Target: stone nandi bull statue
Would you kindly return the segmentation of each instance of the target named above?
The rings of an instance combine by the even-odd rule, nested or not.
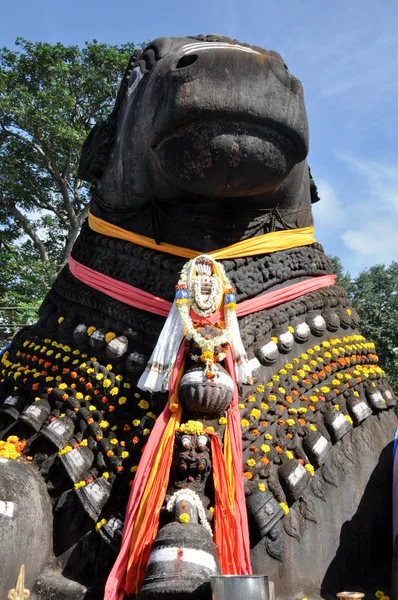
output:
[[[369,593],[388,588],[391,564],[391,443],[397,423],[393,408],[396,400],[378,363],[374,345],[359,334],[359,318],[342,288],[334,284],[331,266],[320,245],[312,237],[311,203],[319,199],[307,165],[308,131],[302,87],[277,53],[235,42],[221,36],[191,38],[160,38],[132,56],[111,116],[92,130],[83,148],[79,175],[92,184],[91,214],[74,247],[69,266],[64,268],[40,309],[39,323],[21,330],[2,357],[0,392],[1,467],[0,518],[2,531],[0,597],[14,585],[20,564],[25,562],[27,583],[36,599],[103,599],[106,579],[121,550],[107,587],[106,598],[122,598],[125,590],[142,598],[209,598],[209,576],[220,572],[267,573],[275,583],[277,598],[326,597],[351,586]],[[251,530],[249,559],[247,521]]]

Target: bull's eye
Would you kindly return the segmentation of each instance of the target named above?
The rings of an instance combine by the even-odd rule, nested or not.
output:
[[[197,446],[198,451],[203,452],[204,448],[205,449],[208,440],[206,436],[202,435],[201,435],[198,437]]]
[[[184,68],[193,64],[198,58],[199,57],[195,54],[188,54],[183,56],[179,59],[179,60],[176,66],[176,69]]]
[[[185,450],[189,450],[192,448],[192,444],[191,440],[189,436],[183,436],[181,439],[181,445]]]
[[[203,458],[198,461],[198,465],[197,467],[199,472],[202,472],[206,470],[207,464],[207,460],[204,458]]]
[[[128,95],[130,95],[135,89],[142,78],[143,76],[142,70],[141,70],[140,66],[136,66],[132,71],[129,78],[128,83]]]
[[[287,65],[279,54],[271,50],[268,51],[269,61],[269,65],[273,73],[279,80],[283,84],[287,86],[292,86],[292,77],[289,72]]]

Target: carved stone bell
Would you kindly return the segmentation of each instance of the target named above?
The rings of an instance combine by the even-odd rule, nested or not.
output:
[[[220,574],[220,569],[216,553],[216,547],[209,532],[200,524],[190,522],[186,524],[176,522],[172,522],[162,528],[153,544],[144,580],[138,596],[138,600],[154,600],[168,598],[175,600],[202,600],[210,597],[210,585],[209,581],[211,576]]]
[[[95,521],[97,520],[110,495],[111,487],[110,483],[104,478],[101,477],[76,490],[77,497],[78,497],[88,515]]]
[[[325,424],[328,431],[334,443],[338,441],[352,429],[352,427],[350,423],[345,417],[341,411],[335,409],[327,405],[327,409],[325,413]]]
[[[4,414],[10,417],[11,419],[15,420],[19,417],[20,412],[26,401],[24,397],[17,395],[9,395],[4,401],[0,409],[0,414]]]
[[[374,412],[378,412],[382,410],[386,410],[388,407],[383,397],[380,389],[376,387],[370,387],[366,389],[366,396],[369,403]]]
[[[66,417],[55,419],[41,430],[41,434],[48,440],[52,443],[60,450],[66,446],[74,432],[74,425],[72,420]]]
[[[312,464],[319,468],[323,464],[328,456],[332,446],[324,436],[318,431],[309,431],[303,439],[303,448],[305,452],[309,458]]]
[[[397,402],[396,396],[389,385],[387,385],[382,387],[382,395],[385,400],[387,405],[389,408],[395,406]]]
[[[289,501],[292,503],[299,499],[307,486],[310,476],[306,469],[295,459],[291,459],[286,461],[278,470],[278,475],[283,489]]]
[[[38,432],[47,419],[51,413],[51,408],[49,403],[45,398],[33,403],[26,407],[19,418],[19,422],[20,421],[24,423],[30,427],[36,432]]]
[[[73,483],[76,483],[89,477],[89,471],[92,465],[94,458],[94,453],[87,447],[81,446],[61,455],[60,460]]]
[[[358,398],[352,397],[347,399],[347,407],[355,425],[359,425],[361,423],[372,414],[372,410],[363,398]]]
[[[262,539],[276,524],[284,515],[284,511],[271,492],[266,491],[264,492],[256,492],[252,494],[247,498],[246,502],[249,519],[253,526],[253,531],[256,531]]]

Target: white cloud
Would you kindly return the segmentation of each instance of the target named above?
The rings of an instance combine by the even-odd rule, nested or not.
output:
[[[325,244],[332,253],[338,253],[345,267],[355,273],[374,264],[388,264],[394,260],[398,260],[398,167],[388,162],[365,159],[357,156],[340,153],[336,154],[342,164],[341,169],[345,168],[354,175],[354,191],[343,187],[339,191],[327,179],[319,179],[317,183],[321,201],[313,206],[316,235],[320,242]]]
[[[360,175],[363,182],[364,193],[366,194],[368,202],[374,214],[379,214],[383,212],[391,213],[391,216],[398,215],[398,165],[382,161],[368,160],[342,153],[338,153],[335,155],[353,171]]]
[[[347,247],[353,251],[355,263],[359,268],[370,266],[376,264],[388,264],[392,261],[398,259],[398,237],[395,224],[392,220],[379,219],[362,224],[358,229],[349,229],[342,233],[341,238]]]
[[[315,226],[316,231],[325,231],[329,232],[341,229],[344,225],[344,214],[342,204],[334,187],[326,179],[320,178],[316,181],[321,200],[313,206],[313,210]]]
[[[398,167],[389,163],[372,160],[367,160],[349,155],[339,154],[339,158],[351,169],[358,174],[363,182],[360,201],[355,202],[354,213],[350,222],[356,224],[342,233],[341,238],[346,245],[355,253],[357,263],[366,265],[380,263],[388,264],[392,261],[398,259],[398,235],[397,230],[398,208]]]

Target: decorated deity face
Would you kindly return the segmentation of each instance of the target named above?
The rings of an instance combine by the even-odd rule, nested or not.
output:
[[[179,489],[184,488],[188,488],[199,493],[203,493],[211,467],[210,456],[210,442],[207,436],[203,434],[199,435],[190,435],[185,433],[177,432],[173,463],[173,474],[170,480],[175,488]]]
[[[200,294],[203,298],[210,295],[212,285],[213,265],[209,260],[205,259],[199,259],[196,263],[197,277],[199,281],[199,286]]]
[[[201,257],[195,261],[196,274],[191,280],[190,299],[193,310],[198,314],[202,316],[208,316],[217,310],[221,302],[223,294],[223,283],[221,279],[215,271],[215,267],[213,261],[205,257]]]

